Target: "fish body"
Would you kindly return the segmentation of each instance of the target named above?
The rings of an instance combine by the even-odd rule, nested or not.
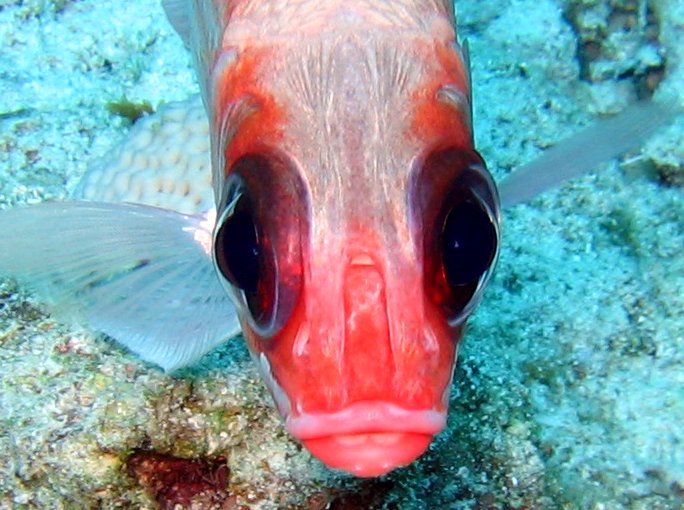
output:
[[[327,465],[361,476],[378,476],[417,458],[445,425],[451,378],[465,322],[480,301],[498,256],[500,208],[496,186],[473,145],[470,84],[466,52],[457,44],[452,2],[432,0],[382,2],[364,0],[274,1],[165,0],[166,13],[194,56],[205,115],[197,104],[169,106],[134,128],[127,144],[110,155],[112,164],[93,167],[77,190],[77,200],[0,212],[0,273],[13,275],[48,299],[167,371],[187,365],[241,330],[289,432]],[[653,114],[663,110],[652,106],[619,119],[610,129],[625,131],[614,148],[606,135],[600,153],[585,150],[581,168],[560,164],[574,155],[556,148],[548,166],[555,182],[589,168],[639,140],[665,121]],[[536,167],[534,177],[516,173],[507,182],[506,203],[514,203],[526,192],[526,181],[550,172]],[[142,204],[108,203],[113,200],[138,201]],[[637,123],[641,133],[628,130]]]
[[[456,39],[451,3],[435,1],[328,1],[318,2],[194,2],[186,13],[191,21],[174,24],[190,27],[185,39],[194,55],[212,132],[212,166],[218,222],[214,234],[214,256],[220,276],[238,308],[243,333],[290,432],[327,464],[364,476],[379,475],[416,458],[445,424],[451,373],[465,317],[479,297],[496,255],[498,200],[494,186],[472,144],[468,71]],[[480,270],[460,290],[446,284],[441,257],[431,255],[439,246],[446,217],[457,204],[470,201],[489,227],[493,243]]]

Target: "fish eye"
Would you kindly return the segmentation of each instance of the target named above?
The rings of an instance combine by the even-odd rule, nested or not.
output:
[[[494,182],[476,151],[454,147],[431,152],[421,161],[414,173],[409,190],[415,237],[423,246],[424,283],[427,297],[440,308],[448,322],[454,326],[462,323],[478,304],[491,274],[498,254],[499,236],[499,201]]]
[[[264,338],[272,336],[283,327],[291,315],[299,299],[302,282],[302,251],[308,216],[308,199],[297,167],[284,155],[269,153],[245,154],[233,163],[224,182],[217,208],[218,218],[214,235],[213,252],[214,262],[221,280],[254,331]]]
[[[447,214],[442,233],[442,256],[445,275],[448,284],[453,287],[467,286],[477,282],[490,267],[496,255],[498,242],[497,231],[488,213],[472,198],[468,198],[455,205]]]
[[[240,197],[236,206],[230,215],[226,217],[216,235],[215,250],[217,266],[225,278],[237,287],[248,293],[256,292],[260,274],[260,251],[256,226],[247,201],[244,197]]]
[[[275,297],[274,280],[275,262],[264,245],[266,237],[255,219],[256,213],[252,201],[248,198],[246,190],[238,187],[234,190],[234,197],[222,216],[215,234],[214,247],[214,260],[220,274],[232,285],[242,291],[243,300],[257,324],[268,322],[273,312]]]
[[[471,190],[466,188],[457,192],[457,197],[447,200],[446,212],[443,216],[441,232],[436,248],[442,251],[435,256],[441,259],[435,268],[437,284],[443,289],[441,303],[451,322],[458,322],[464,319],[473,309],[479,301],[485,284],[489,277],[498,252],[498,230],[494,219],[488,212],[485,206]]]

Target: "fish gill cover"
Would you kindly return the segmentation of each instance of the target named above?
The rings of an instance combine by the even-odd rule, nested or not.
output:
[[[684,490],[684,211],[682,199],[684,127],[681,121],[620,162],[610,162],[588,175],[505,212],[503,246],[497,273],[466,335],[455,375],[449,426],[421,460],[382,479],[359,482],[326,469],[285,434],[241,342],[232,342],[212,352],[193,368],[171,377],[89,332],[54,320],[32,296],[7,278],[0,283],[0,508],[151,508],[178,503],[189,506],[196,486],[211,491],[195,501],[195,508],[591,508],[680,509]],[[93,161],[104,156],[143,110],[197,94],[189,59],[155,0],[110,2],[89,1],[0,1],[0,83],[0,206],[5,207],[67,197]],[[684,80],[684,3],[680,1],[468,0],[457,3],[460,36],[469,38],[475,98],[475,128],[478,146],[498,179],[601,114],[613,113],[659,86],[677,92]]]

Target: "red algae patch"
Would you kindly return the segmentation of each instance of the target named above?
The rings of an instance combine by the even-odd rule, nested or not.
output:
[[[127,463],[128,472],[159,505],[161,509],[195,508],[218,509],[228,509],[237,508],[227,489],[230,473],[225,458],[221,457],[212,460],[200,459],[185,459],[149,451],[137,450],[129,456]]]

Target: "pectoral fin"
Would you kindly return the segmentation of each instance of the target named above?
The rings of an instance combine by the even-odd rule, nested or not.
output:
[[[191,363],[240,330],[234,307],[217,279],[208,249],[212,234],[204,216],[190,216],[163,209],[140,205],[91,202],[44,203],[0,212],[0,273],[15,277],[53,305],[57,311],[65,312],[88,323],[92,328],[104,332],[143,358],[169,371]]]
[[[499,189],[502,205],[506,207],[528,200],[547,189],[554,187],[565,181],[586,173],[600,164],[617,157],[624,152],[642,143],[658,129],[667,125],[682,113],[682,108],[673,102],[669,104],[663,104],[653,101],[644,101],[632,105],[616,116],[598,121],[543,153],[539,158],[517,169],[502,180],[499,184]]]

